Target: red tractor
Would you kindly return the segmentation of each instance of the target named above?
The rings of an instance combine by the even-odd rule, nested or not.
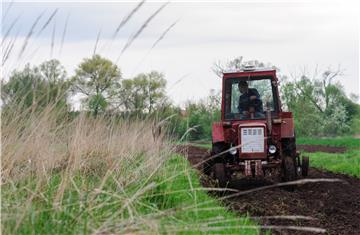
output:
[[[282,111],[278,87],[279,84],[276,75],[276,71],[271,69],[256,69],[252,67],[245,67],[242,71],[224,73],[222,81],[222,94],[221,121],[212,124],[212,149],[210,158],[206,162],[204,168],[205,173],[210,174],[218,181],[220,187],[225,187],[233,175],[241,173],[243,176],[252,177],[263,177],[274,172],[279,172],[283,181],[291,181],[297,179],[299,175],[307,176],[309,161],[308,157],[303,157],[301,161],[299,154],[296,150],[294,123],[292,113]]]

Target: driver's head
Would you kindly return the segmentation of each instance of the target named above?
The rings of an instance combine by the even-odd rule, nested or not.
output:
[[[240,81],[238,84],[238,86],[239,90],[242,94],[247,92],[248,90],[248,83],[245,81]]]

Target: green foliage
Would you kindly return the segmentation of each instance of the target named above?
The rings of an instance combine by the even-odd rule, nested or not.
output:
[[[163,74],[156,71],[153,71],[145,75],[144,73],[138,75],[132,79],[126,79],[122,80],[120,89],[117,96],[119,105],[120,111],[130,114],[134,116],[141,116],[145,114],[151,114],[155,110],[160,108],[166,103],[167,99],[165,90],[166,86],[166,81]]]
[[[348,133],[349,133],[350,129],[347,112],[342,104],[338,104],[340,105],[333,107],[330,115],[328,115],[328,118],[323,121],[323,131],[325,135],[328,135],[335,136],[340,134],[341,135]]]
[[[69,81],[66,81],[66,72],[64,68],[58,60],[49,60],[51,61],[46,61],[39,65],[32,68],[28,63],[22,71],[14,70],[7,82],[2,82],[2,91],[1,95],[5,113],[7,109],[12,109],[16,108],[22,110],[29,108],[33,111],[40,111],[49,105],[53,105],[59,109],[68,109],[67,99],[68,95],[68,89],[70,85]]]
[[[121,73],[119,68],[109,60],[101,57],[100,55],[94,55],[93,57],[84,59],[79,65],[75,72],[75,76],[73,78],[73,91],[81,94],[85,96],[84,103],[87,104],[88,109],[96,116],[99,112],[104,111],[105,108],[111,103],[116,91],[120,86]]]
[[[183,136],[187,129],[187,126],[184,115],[184,111],[179,107],[167,102],[162,106],[156,110],[157,111],[152,114],[152,118],[153,118],[160,123],[162,123],[166,126],[166,130],[167,134],[173,138],[179,139]]]
[[[350,121],[350,133],[353,134],[358,134],[359,136],[360,132],[360,105],[356,105],[355,112],[355,113],[351,120]]]
[[[212,123],[220,120],[221,116],[221,112],[220,107],[221,99],[220,92],[216,92],[212,90],[209,96],[203,99],[198,102],[188,102],[186,105],[184,110],[180,111],[179,115],[177,119],[173,119],[172,121],[173,125],[178,125],[178,128],[176,128],[174,134],[183,141],[186,140],[211,140],[212,132]],[[177,122],[174,124],[174,120]]]
[[[190,128],[194,127],[194,130],[189,133],[188,140],[196,140],[209,139],[211,138],[212,128],[212,123],[215,121],[220,119],[220,112],[219,110],[215,110],[209,109],[201,102],[197,104],[195,103],[189,103],[187,106],[186,111],[188,115],[187,120],[186,118],[187,124],[187,126]]]
[[[105,111],[108,104],[105,98],[102,94],[97,94],[90,96],[88,101],[88,105],[90,110],[94,110],[94,115],[95,115],[99,112],[103,112]]]
[[[340,71],[325,70],[321,75],[316,74],[311,80],[309,75],[302,75],[299,80],[291,81],[283,81],[284,84],[281,87],[282,100],[288,110],[293,112],[295,119],[296,132],[298,136],[329,136],[342,135],[351,133],[351,129],[350,127],[352,120],[357,114],[359,110],[358,105],[350,100],[346,95],[343,88],[339,82],[333,82],[336,77],[341,75]]]
[[[90,58],[85,58],[79,65],[71,81],[66,80],[66,71],[58,60],[49,60],[32,69],[29,64],[22,70],[15,70],[7,82],[2,81],[2,94],[3,112],[11,108],[28,109],[35,111],[41,110],[49,104],[55,104],[56,108],[63,108],[68,111],[70,106],[67,102],[69,87],[74,93],[82,95],[85,109],[90,111],[95,117],[99,112],[108,115],[116,115],[120,118],[153,118],[159,122],[166,119],[168,133],[184,140],[210,140],[212,123],[220,119],[220,103],[221,95],[213,91],[209,96],[198,102],[189,101],[183,109],[178,106],[173,105],[166,95],[166,81],[163,74],[155,71],[140,74],[130,79],[121,79],[121,73],[119,68],[109,60],[95,54]],[[330,136],[356,134],[360,134],[360,105],[347,97],[341,84],[334,80],[342,74],[338,71],[327,70],[322,73],[312,76],[305,74],[295,81],[287,81],[284,75],[281,84],[281,93],[283,103],[287,109],[293,112],[297,136]],[[219,62],[213,66],[214,73],[221,74],[224,70],[239,69],[249,62],[244,62],[242,56],[223,64]],[[257,61],[250,61],[258,67],[277,67]],[[266,89],[265,85],[258,89],[262,97],[266,100]]]

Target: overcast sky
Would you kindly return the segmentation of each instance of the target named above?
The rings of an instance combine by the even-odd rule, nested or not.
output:
[[[289,2],[284,1],[276,2],[235,2],[231,3],[215,2],[171,2],[151,20],[133,43],[121,54],[125,46],[142,25],[165,2],[145,2],[141,7],[120,30],[116,38],[112,41],[115,30],[123,19],[134,9],[139,2],[56,2],[20,2],[2,3],[2,39],[17,17],[18,18],[5,41],[4,46],[16,37],[15,46],[2,71],[5,79],[12,69],[21,67],[27,62],[38,64],[51,58],[58,58],[71,76],[83,58],[92,56],[99,31],[101,31],[96,52],[114,61],[120,67],[124,78],[130,78],[139,73],[157,70],[164,73],[168,83],[168,94],[176,103],[181,104],[190,99],[198,99],[207,95],[211,89],[220,89],[221,81],[211,70],[213,63],[218,60],[225,61],[241,55],[246,61],[255,59],[273,64],[280,68],[282,74],[298,73],[305,67],[311,74],[317,65],[320,71],[329,67],[336,69],[341,66],[345,74],[339,78],[347,93],[359,94],[359,22],[356,1],[347,3],[323,1]],[[36,19],[43,12],[26,47],[24,53],[18,61],[19,52]],[[59,9],[49,25],[39,34],[40,30],[55,9]],[[162,40],[151,50],[152,46],[167,29],[176,22],[175,26],[170,29]],[[63,45],[61,44],[67,17],[68,23]],[[52,35],[56,36],[52,50]]]

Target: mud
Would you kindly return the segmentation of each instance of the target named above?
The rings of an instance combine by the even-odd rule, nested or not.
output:
[[[276,188],[255,192],[250,194],[228,199],[224,201],[228,208],[239,214],[248,214],[253,217],[260,217],[259,223],[263,225],[272,225],[301,226],[314,227],[326,229],[327,234],[360,234],[360,180],[349,176],[322,171],[310,167],[308,178],[335,178],[343,180],[343,182],[329,183],[314,183],[297,186],[294,191],[290,191],[283,188]],[[177,150],[187,157],[192,165],[195,165],[202,161],[204,156],[210,152],[206,149],[193,146],[180,146]],[[239,190],[244,190],[274,183],[273,181],[257,180],[241,180],[237,179],[230,182],[230,187]],[[293,220],[281,218],[274,219],[264,218],[266,216],[307,216],[313,218],[313,220],[307,220],[301,219]],[[283,230],[279,231],[273,230],[272,233],[277,234],[311,234],[310,232],[287,230]],[[201,175],[201,181],[206,186],[212,186],[215,184],[207,176]],[[223,195],[212,195],[218,197]]]

